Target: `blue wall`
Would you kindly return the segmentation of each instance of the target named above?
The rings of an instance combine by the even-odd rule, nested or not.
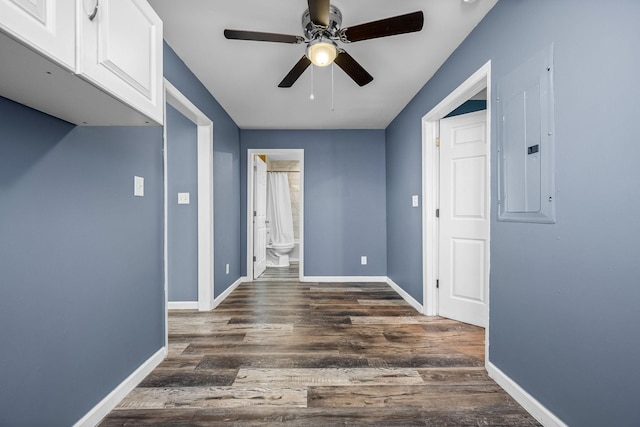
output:
[[[521,63],[553,42],[555,50],[555,88],[557,223],[552,225],[496,222],[496,161],[492,167],[491,276],[490,361],[569,425],[584,426],[618,426],[637,425],[640,418],[640,370],[634,368],[640,358],[640,342],[637,329],[640,324],[640,267],[637,243],[640,233],[638,185],[640,180],[638,132],[635,124],[640,107],[640,89],[637,80],[640,58],[638,51],[640,4],[636,1],[526,1],[508,0],[498,4],[387,129],[388,274],[415,297],[421,297],[421,216],[399,201],[420,192],[421,117],[487,61],[491,59],[493,94],[500,79]],[[492,120],[492,157],[496,159],[496,116]]]
[[[171,106],[167,104],[165,125],[167,138],[168,235],[168,301],[198,301],[198,246],[198,233],[197,154],[197,126],[191,121]],[[181,192],[190,192],[190,204],[178,204],[177,195]]]
[[[418,301],[422,301],[423,289],[422,280],[422,237],[421,233],[422,209],[412,207],[410,202],[412,195],[422,195],[421,178],[421,127],[420,118],[416,121],[407,114],[400,114],[385,131],[386,142],[387,234],[387,276]]]
[[[164,345],[162,128],[77,127],[0,97],[0,216],[0,343],[0,425],[67,426],[75,423],[145,361]],[[215,260],[215,294],[219,295],[240,276],[239,163],[239,128],[169,47],[165,45],[164,59],[165,75],[186,96],[214,121]],[[145,177],[145,198],[133,197],[133,175]],[[230,275],[225,274],[225,263],[231,266]]]
[[[240,238],[241,223],[238,213],[240,206],[240,170],[239,157],[240,131],[233,120],[169,46],[165,42],[164,49],[164,75],[176,88],[214,122],[213,148],[214,154],[214,283],[215,297],[223,292],[240,277],[245,266],[240,259]],[[226,263],[230,264],[230,274],[225,273]]]
[[[163,236],[162,128],[77,127],[0,97],[0,289],[0,426],[68,426],[74,424],[140,365],[164,345]],[[133,197],[133,175],[145,177],[145,197]]]
[[[242,130],[241,135],[241,205],[240,216],[243,226],[241,235],[243,272],[246,268],[246,181],[247,149],[275,148],[304,149],[304,274],[308,276],[386,276],[386,231],[385,159],[384,130],[284,131],[258,130]],[[363,266],[359,262],[362,255],[368,256],[368,264]]]
[[[486,110],[487,106],[486,100],[467,100],[467,101],[452,111],[452,112],[445,116],[445,118],[452,117],[477,111]]]

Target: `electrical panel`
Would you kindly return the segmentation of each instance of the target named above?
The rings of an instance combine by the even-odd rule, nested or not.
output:
[[[504,221],[547,223],[555,223],[554,146],[554,140],[553,45],[550,46],[527,61],[502,78],[497,85],[498,125],[498,221]]]

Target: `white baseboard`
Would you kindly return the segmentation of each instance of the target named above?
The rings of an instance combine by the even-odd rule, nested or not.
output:
[[[303,282],[335,283],[344,282],[344,283],[367,282],[385,283],[387,278],[384,276],[303,276],[301,280]]]
[[[168,309],[171,310],[197,310],[198,308],[198,301],[169,301],[168,304]]]
[[[391,287],[408,303],[417,311],[422,314],[423,312],[423,305],[421,304],[405,291],[397,284],[391,279],[387,277],[385,282]]]
[[[212,309],[213,309],[219,305],[222,301],[228,297],[230,293],[234,290],[242,283],[250,281],[249,277],[243,276],[239,278],[232,284],[220,295],[216,298],[215,298],[213,302]]]
[[[492,363],[487,360],[486,368],[489,375],[499,385],[512,397],[528,412],[545,427],[569,427],[565,423],[556,416],[549,410]]]
[[[110,411],[114,409],[121,400],[130,392],[163,361],[167,353],[166,347],[162,347],[153,355],[141,365],[130,375],[95,406],[82,418],[74,424],[74,427],[92,427],[97,425]]]

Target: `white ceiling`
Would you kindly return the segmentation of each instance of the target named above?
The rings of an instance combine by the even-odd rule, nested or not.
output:
[[[164,37],[167,42],[242,129],[384,129],[415,95],[495,4],[498,0],[480,0],[470,3],[459,0],[336,0],[331,2],[343,13],[342,28],[420,10],[425,14],[424,29],[419,32],[340,45],[374,77],[373,82],[361,88],[335,65],[333,111],[331,107],[332,67],[313,67],[315,100],[311,101],[311,66],[291,88],[277,88],[279,83],[304,53],[306,45],[230,40],[224,39],[224,28],[302,35],[301,17],[307,6],[306,0],[148,0],[164,22]]]

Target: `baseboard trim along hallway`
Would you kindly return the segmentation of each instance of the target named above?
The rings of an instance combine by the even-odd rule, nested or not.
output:
[[[386,277],[386,283],[392,288],[410,305],[417,311],[420,313],[424,313],[423,309],[423,305],[421,304],[405,291],[389,277]]]
[[[311,282],[316,283],[386,283],[387,277],[385,276],[303,276],[301,281],[305,283]]]
[[[196,301],[169,301],[168,304],[168,309],[171,310],[197,310],[198,308],[198,302]]]
[[[141,365],[93,408],[82,418],[74,424],[74,427],[94,427],[110,412],[156,368],[165,358],[167,354],[167,347],[162,347]]]
[[[569,427],[563,422],[542,404],[527,392],[502,371],[488,360],[486,367],[489,376],[499,385],[517,402],[545,427]]]
[[[251,281],[247,276],[243,276],[238,279],[232,284],[221,294],[216,298],[214,298],[212,309],[214,309],[228,297],[240,284]]]

